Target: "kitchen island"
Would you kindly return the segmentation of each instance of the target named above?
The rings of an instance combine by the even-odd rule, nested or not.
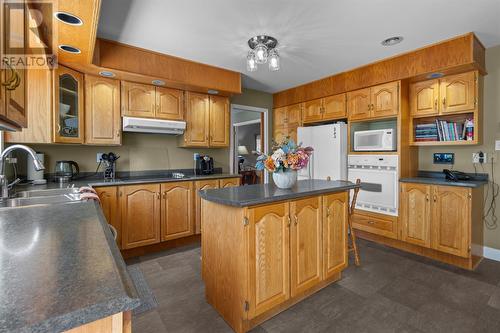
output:
[[[349,193],[357,185],[346,181],[300,180],[292,189],[284,190],[269,184],[261,184],[198,192],[202,199],[202,275],[205,283],[206,299],[221,315],[236,332],[245,332],[324,287],[340,279],[342,270],[347,266],[347,228]]]

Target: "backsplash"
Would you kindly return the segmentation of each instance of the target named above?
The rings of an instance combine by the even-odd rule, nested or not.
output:
[[[229,150],[225,148],[215,149],[199,148],[181,148],[177,147],[178,136],[156,134],[124,133],[122,145],[114,147],[110,146],[68,145],[57,145],[51,144],[29,145],[38,152],[45,153],[46,173],[52,173],[57,160],[73,160],[78,163],[81,172],[95,172],[98,164],[96,160],[97,153],[106,153],[111,151],[120,156],[117,162],[117,171],[134,171],[180,169],[190,169],[194,166],[193,154],[196,152],[211,155],[214,159],[215,167],[221,168],[226,173],[229,169]],[[18,156],[19,174],[26,174],[26,158],[21,152]],[[100,171],[104,170],[102,165]]]

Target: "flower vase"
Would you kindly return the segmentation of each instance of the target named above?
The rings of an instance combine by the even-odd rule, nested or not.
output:
[[[297,171],[295,170],[290,170],[288,171],[277,171],[273,173],[273,180],[276,186],[281,189],[289,189],[294,186],[297,181]]]

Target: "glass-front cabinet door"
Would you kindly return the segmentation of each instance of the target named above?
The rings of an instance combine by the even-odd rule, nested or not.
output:
[[[83,143],[84,139],[83,124],[84,120],[83,107],[84,98],[83,93],[83,75],[66,67],[60,66],[54,71],[55,75],[54,82],[55,87],[54,112],[54,142],[61,143]]]

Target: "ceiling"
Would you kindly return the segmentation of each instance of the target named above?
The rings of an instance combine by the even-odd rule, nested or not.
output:
[[[394,0],[245,0],[188,0],[176,1],[154,0],[103,0],[97,36],[191,60],[241,72],[243,87],[273,93],[407,51],[462,34],[474,31],[486,47],[500,45],[500,0],[420,0],[416,1]],[[250,73],[246,72],[247,39],[257,34],[266,34],[278,38],[281,58],[281,71],[271,73],[265,64],[256,72]],[[404,36],[403,43],[390,47],[384,47],[380,43],[383,39],[398,35]]]

